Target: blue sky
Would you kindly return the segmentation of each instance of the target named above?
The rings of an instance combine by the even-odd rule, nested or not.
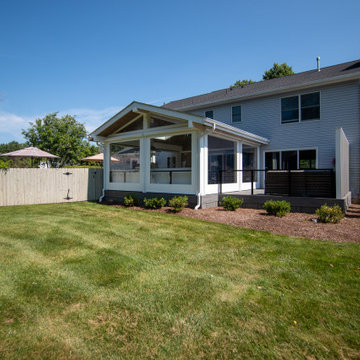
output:
[[[212,1],[194,0],[170,1],[54,0],[38,1],[0,0],[0,143],[13,140],[22,141],[21,129],[28,127],[28,122],[51,112],[69,113],[85,124],[89,132],[133,100],[137,100],[158,105],[173,100],[227,87],[238,79],[249,79],[260,80],[264,71],[272,66],[273,62],[287,62],[297,72],[311,69],[316,66],[316,56],[320,55],[322,67],[360,58],[360,1],[354,1],[262,1]]]

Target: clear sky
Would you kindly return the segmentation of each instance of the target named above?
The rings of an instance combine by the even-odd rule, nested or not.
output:
[[[313,69],[316,65],[316,56],[321,56],[321,66],[327,66],[360,58],[360,0],[269,1],[193,0],[142,1],[100,0],[0,0],[0,143],[13,140],[22,141],[21,129],[28,127],[28,122],[51,112],[69,113],[85,124],[88,130],[92,130],[133,100],[159,105],[169,101],[227,87],[239,79],[260,80],[264,71],[272,66],[273,62],[287,62],[297,72]]]

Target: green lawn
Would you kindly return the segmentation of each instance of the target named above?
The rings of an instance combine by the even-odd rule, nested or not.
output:
[[[91,203],[76,203],[0,208],[0,359],[11,359],[156,359],[191,359],[195,358],[218,359],[240,358],[257,359],[269,358],[300,359],[360,358],[360,244],[336,243],[293,238],[159,213],[123,209]]]

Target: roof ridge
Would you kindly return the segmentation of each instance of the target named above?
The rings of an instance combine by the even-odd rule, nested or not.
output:
[[[250,89],[261,86],[266,83],[267,84],[272,84],[275,82],[284,82],[284,79],[292,79],[313,73],[313,74],[320,73],[328,72],[330,68],[343,67],[346,65],[355,64],[360,61],[360,59],[354,60],[338,64],[328,66],[321,68],[321,71],[317,71],[317,69],[312,69],[293,74],[271,79],[257,81],[253,83],[240,86],[236,87],[228,87],[220,89],[215,90],[208,92],[171,101],[163,105],[164,108],[170,105],[175,104],[182,102],[186,102],[191,100],[191,104],[194,104],[193,100],[223,92],[227,95],[229,93],[235,93],[239,92],[245,88]]]

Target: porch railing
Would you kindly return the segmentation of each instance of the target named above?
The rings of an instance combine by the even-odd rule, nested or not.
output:
[[[173,178],[174,180],[173,174],[176,173],[191,173],[192,170],[190,169],[151,169],[151,174],[156,173],[168,173],[168,180],[167,184],[173,184]],[[191,177],[190,179],[190,184],[191,182]],[[180,184],[182,183],[178,183],[176,184]]]

